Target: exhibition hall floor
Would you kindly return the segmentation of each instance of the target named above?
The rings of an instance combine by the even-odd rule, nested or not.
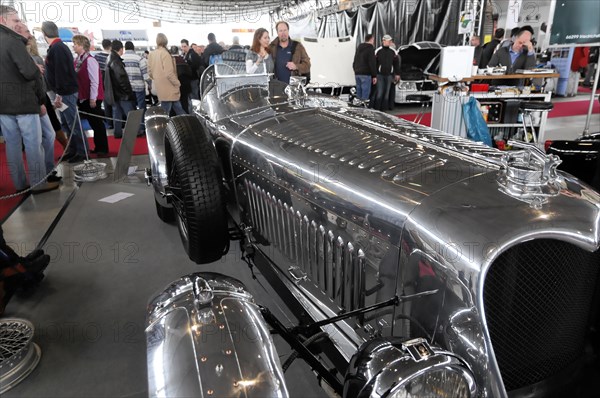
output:
[[[7,242],[25,252],[32,250],[43,236],[67,199],[71,199],[42,247],[53,258],[45,273],[46,277],[35,291],[26,297],[13,297],[4,316],[28,319],[35,325],[35,341],[43,350],[40,363],[30,376],[2,397],[148,397],[146,369],[146,342],[144,333],[147,302],[151,297],[181,276],[198,271],[219,272],[236,277],[246,284],[258,303],[265,304],[286,324],[291,325],[293,320],[291,314],[281,312],[282,304],[259,273],[255,271],[262,285],[253,280],[246,264],[240,260],[239,248],[233,243],[229,254],[223,260],[201,267],[188,259],[181,244],[177,227],[160,221],[156,215],[152,189],[143,182],[143,171],[117,182],[107,179],[75,187],[68,177],[60,190],[30,197],[9,219],[3,226]],[[297,397],[325,396],[307,365],[298,359],[286,373],[290,394]],[[283,362],[292,351],[287,344],[275,335],[278,352]],[[112,205],[98,200],[120,192],[133,195]],[[142,171],[147,163],[147,156],[139,156],[133,159]]]
[[[4,317],[24,318],[32,322],[36,328],[34,341],[42,348],[41,362],[30,376],[2,397],[147,397],[146,356],[144,328],[147,301],[157,292],[179,277],[192,272],[205,271],[219,272],[239,278],[255,296],[257,302],[268,307],[288,326],[295,321],[257,270],[258,282],[253,280],[247,267],[239,258],[239,250],[234,243],[227,257],[213,264],[200,266],[193,263],[185,255],[176,225],[162,223],[156,215],[152,188],[146,185],[142,174],[149,161],[147,156],[135,156],[130,163],[138,166],[137,173],[115,182],[110,174],[116,159],[100,159],[108,165],[109,178],[77,186],[73,181],[72,166],[61,163],[58,174],[64,177],[59,190],[28,197],[2,225],[6,239],[20,254],[26,254],[40,244],[52,258],[41,285],[26,297],[16,296],[9,303]],[[285,373],[291,397],[325,397],[309,367],[298,359]],[[584,128],[585,115],[548,119],[546,139],[573,139],[580,135]],[[279,354],[283,362],[291,352],[290,346],[275,336]],[[133,195],[115,203],[99,201],[118,192]],[[414,113],[419,109],[409,106],[398,106],[391,113]],[[594,114],[590,132],[600,131],[600,115]],[[576,100],[589,99],[589,95],[579,95]]]

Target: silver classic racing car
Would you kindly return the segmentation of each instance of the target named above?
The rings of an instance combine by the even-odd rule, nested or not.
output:
[[[256,303],[246,287],[232,276],[202,272],[182,277],[150,300],[147,324],[149,396],[288,397],[284,372],[295,357],[307,362],[330,395],[348,397],[504,397],[581,396],[586,388],[585,369],[597,357],[600,250],[600,195],[587,185],[556,169],[561,160],[525,143],[517,151],[503,152],[376,111],[350,105],[330,96],[308,95],[300,83],[285,85],[264,74],[243,75],[224,63],[208,67],[201,80],[202,98],[191,115],[170,117],[157,107],[147,112],[146,122],[151,164],[146,177],[154,189],[157,212],[162,221],[177,223],[188,258],[200,264],[216,261],[226,254],[231,241],[240,241],[245,263],[257,268],[298,319],[296,326],[285,325],[260,303]],[[294,350],[293,357],[281,364],[270,336],[278,332]]]

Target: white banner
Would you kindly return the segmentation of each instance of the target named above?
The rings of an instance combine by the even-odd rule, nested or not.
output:
[[[126,41],[148,41],[148,36],[146,30],[104,30],[103,28],[102,33],[103,39]]]
[[[522,4],[524,0],[509,0],[507,12],[507,16],[505,29],[508,34],[511,30],[519,25],[519,17]]]
[[[294,19],[288,22],[290,26],[289,31],[290,37],[296,40],[299,40],[303,37],[316,37],[317,33],[315,17],[315,13],[311,13],[301,18]],[[277,35],[276,30],[273,35],[275,36]]]
[[[313,38],[303,37],[302,42],[311,61],[311,68],[310,73],[311,77],[310,84],[319,87],[350,87],[356,84],[354,73],[352,66],[356,49],[356,44],[353,38],[349,37],[335,38]]]

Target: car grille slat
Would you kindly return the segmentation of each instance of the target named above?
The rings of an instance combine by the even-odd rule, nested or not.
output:
[[[582,357],[594,291],[598,278],[598,269],[600,265],[600,251],[591,253],[565,242],[546,239],[541,239],[521,244],[506,251],[493,263],[485,279],[484,292],[485,315],[494,351],[506,389],[512,391],[556,376]]]
[[[247,179],[245,185],[249,202],[250,218],[254,224],[255,230],[305,273],[306,277],[338,307],[347,311],[364,307],[366,296],[365,288],[366,270],[366,255],[355,243],[345,241],[341,236],[336,236],[331,230],[309,218]]]
[[[334,253],[334,257],[333,282],[333,290],[332,292],[335,303],[341,308],[344,308],[343,296],[344,292],[344,286],[343,279],[344,277],[343,260],[345,256],[345,245],[343,240],[340,236],[335,239]]]
[[[326,258],[327,258],[326,235],[325,228],[319,224],[317,231],[317,260],[315,264],[317,268],[318,278],[317,282],[320,290],[326,293],[327,289],[326,281],[327,267]]]

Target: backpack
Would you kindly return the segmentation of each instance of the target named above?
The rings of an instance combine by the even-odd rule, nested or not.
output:
[[[222,54],[212,54],[214,55],[210,55],[209,61],[209,65],[223,63],[223,59]]]

